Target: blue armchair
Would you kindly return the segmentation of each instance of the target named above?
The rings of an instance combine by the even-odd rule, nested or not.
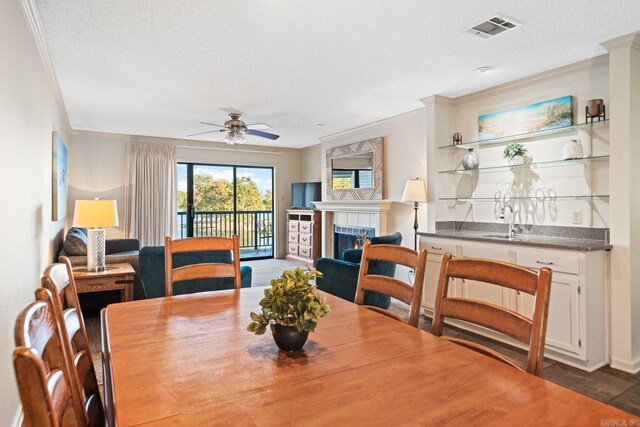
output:
[[[317,260],[315,268],[323,273],[323,277],[316,279],[317,288],[351,302],[354,302],[362,253],[361,249],[349,249],[343,252],[341,259],[327,258],[321,258]],[[395,263],[372,261],[369,267],[369,273],[394,277],[396,268]],[[364,304],[384,308],[388,308],[390,304],[390,297],[376,292],[365,292]],[[389,235],[370,238],[372,244],[385,244],[400,245],[402,241],[402,233],[396,232]]]
[[[142,275],[142,282],[147,298],[165,297],[165,246],[147,246],[140,249],[140,264]],[[180,282],[174,289],[174,295],[235,288],[233,278],[218,278],[216,279],[203,279]],[[173,266],[177,267],[192,264],[211,262],[231,263],[231,251],[201,251],[200,252],[178,253],[173,255]],[[241,286],[245,288],[251,286],[252,274],[251,266],[241,266]]]

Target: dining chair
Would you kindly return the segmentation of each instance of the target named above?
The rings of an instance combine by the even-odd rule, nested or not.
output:
[[[70,356],[72,367],[75,371],[79,393],[85,409],[89,426],[104,424],[105,415],[98,384],[85,325],[79,302],[76,285],[74,280],[72,267],[69,259],[63,256],[59,258],[60,262],[49,265],[45,270],[41,279],[41,286],[51,292],[54,312],[61,326],[64,342],[67,346],[67,351]]]
[[[174,283],[182,281],[188,281],[198,279],[234,277],[234,288],[241,289],[241,283],[239,245],[238,236],[234,234],[232,238],[214,237],[195,237],[179,239],[173,239],[169,236],[165,237],[165,292],[166,296],[170,296],[174,295]],[[228,250],[232,252],[232,264],[207,262],[187,265],[173,268],[173,255],[177,253],[214,251],[217,250]]]
[[[444,318],[452,318],[476,324],[514,338],[528,346],[526,365],[522,366],[513,360],[495,351],[477,343],[453,337],[444,337],[449,340],[507,364],[518,369],[538,376],[542,374],[546,329],[552,272],[549,268],[540,268],[537,272],[520,266],[499,261],[473,258],[453,258],[450,253],[444,253],[442,260],[433,319],[432,334],[442,336]],[[511,310],[482,301],[466,298],[448,296],[448,286],[452,278],[478,281],[493,285],[500,286],[533,295],[535,300],[533,314],[531,319]]]
[[[381,313],[400,321],[405,322],[414,327],[418,326],[427,254],[426,250],[415,251],[402,246],[387,244],[372,245],[370,241],[366,241],[363,251],[355,297],[355,303],[363,306],[365,291],[372,291],[387,295],[402,301],[410,306],[408,321],[386,309],[375,306],[364,306],[370,309]],[[373,261],[383,261],[406,266],[415,271],[415,279],[413,285],[392,277],[369,273],[369,264]]]
[[[65,348],[62,330],[55,316],[51,291],[39,287],[36,291],[36,301],[30,304],[18,314],[15,324],[14,334],[16,347],[13,352],[13,360],[24,417],[23,425],[30,427],[71,425],[86,426],[86,418],[76,384],[76,380],[71,370],[70,360]]]

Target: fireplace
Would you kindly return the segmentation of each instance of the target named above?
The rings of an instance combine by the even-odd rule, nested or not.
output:
[[[375,236],[375,229],[370,227],[358,227],[335,225],[334,223],[334,231],[333,239],[334,245],[333,258],[339,259],[344,250],[357,247],[358,241],[358,237],[363,238],[363,237],[370,238]]]

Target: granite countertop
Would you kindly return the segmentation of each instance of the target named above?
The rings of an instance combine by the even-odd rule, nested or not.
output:
[[[517,234],[514,239],[508,240],[506,232],[492,231],[450,230],[440,230],[432,233],[424,232],[418,232],[418,236],[452,239],[456,239],[515,245],[582,251],[589,251],[610,250],[613,246],[604,240],[576,238],[526,234]]]

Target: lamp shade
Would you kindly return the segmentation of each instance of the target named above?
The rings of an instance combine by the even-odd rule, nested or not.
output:
[[[406,183],[402,196],[401,201],[406,202],[426,202],[428,193],[425,181],[418,179],[409,179]]]
[[[73,225],[75,227],[93,228],[112,227],[116,227],[119,225],[116,200],[97,200],[76,200],[75,205]]]

